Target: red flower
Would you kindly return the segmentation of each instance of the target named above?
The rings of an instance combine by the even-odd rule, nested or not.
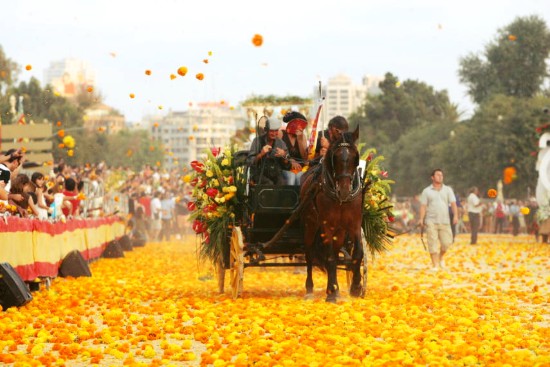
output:
[[[195,187],[196,186],[198,182],[198,178],[196,177],[194,178],[190,181],[191,186]]]
[[[195,160],[190,163],[191,167],[197,172],[199,173],[203,173],[204,171],[204,164]]]
[[[214,188],[209,188],[206,190],[206,194],[210,197],[213,198],[218,194],[218,190]]]
[[[198,234],[203,233],[207,230],[207,224],[197,219],[195,219],[192,226],[193,230]]]
[[[374,155],[372,152],[370,153],[369,154],[367,158],[367,160],[369,163],[372,159]]]
[[[395,221],[395,217],[391,215],[388,215],[388,219],[390,222],[394,222]]]
[[[382,177],[387,178],[388,176],[388,172],[386,171],[381,171],[380,174]]]
[[[187,203],[187,207],[189,211],[193,211],[196,210],[196,203],[191,201]]]
[[[214,157],[217,157],[221,151],[221,148],[219,147],[217,148],[213,147],[212,146],[211,151]]]

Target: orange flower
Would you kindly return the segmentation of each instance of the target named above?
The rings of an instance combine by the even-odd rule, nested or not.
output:
[[[148,77],[149,76],[152,74],[151,70],[147,69],[146,71],[145,69],[145,73]]]
[[[27,65],[26,65],[25,69],[28,71],[32,70],[32,66],[29,64]]]
[[[158,160],[156,163],[157,166],[160,166],[161,164],[160,160],[159,162]]]
[[[65,148],[65,144],[61,143],[59,143],[58,146],[58,148],[62,149]]]
[[[63,138],[65,135],[65,131],[62,129],[58,131],[57,134],[60,138]]]
[[[130,93],[129,96],[131,99],[135,98],[135,94],[134,93]]]
[[[87,89],[88,92],[91,93],[92,93],[94,89],[93,88],[92,86],[89,86]]]
[[[156,128],[160,125],[158,124],[160,123],[156,122],[152,125]]]
[[[204,74],[202,73],[198,73],[197,75],[196,73],[196,78],[199,80],[203,80],[204,78]]]
[[[188,68],[184,66],[182,66],[178,68],[177,73],[182,76],[185,76],[188,71]]]
[[[62,121],[57,121],[56,125],[59,127],[60,127],[62,123],[60,122]]]
[[[497,195],[497,190],[493,189],[489,189],[487,193],[488,197],[491,198],[495,198]]]
[[[259,34],[255,34],[253,38],[252,37],[252,42],[254,46],[259,47],[263,44],[263,37]]]
[[[203,59],[203,62],[206,64],[208,64],[209,60],[207,59]]]
[[[512,41],[516,41],[517,39],[517,37],[515,35],[511,34],[509,35],[508,36],[508,40]]]
[[[155,147],[154,146],[150,146],[149,149],[150,151],[154,151],[155,149]]]
[[[118,196],[115,196],[114,199],[115,202],[119,202],[119,200],[120,200]]]
[[[98,130],[98,132],[103,132],[107,129],[104,127],[99,127]]]
[[[177,76],[174,74],[170,74],[170,79],[172,80],[176,79]]]

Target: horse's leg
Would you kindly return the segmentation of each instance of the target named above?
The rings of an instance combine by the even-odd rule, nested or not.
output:
[[[339,290],[337,282],[337,259],[338,253],[335,254],[332,246],[325,246],[327,254],[326,260],[327,280],[327,285],[326,294],[327,292],[326,302],[331,302],[335,303],[339,295]]]
[[[314,285],[312,277],[312,267],[313,269],[312,262],[313,262],[312,255],[311,251],[312,253],[311,247],[306,248],[306,256],[307,270],[307,274],[305,286],[306,288],[306,298],[312,298]]]
[[[352,273],[352,283],[350,289],[350,295],[353,297],[361,297],[364,291],[361,282],[361,266],[363,259],[363,249],[360,237],[354,240],[354,245],[352,257],[352,263],[351,267]]]

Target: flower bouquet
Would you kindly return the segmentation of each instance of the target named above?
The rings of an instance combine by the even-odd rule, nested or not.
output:
[[[394,236],[391,228],[391,224],[394,220],[394,215],[392,211],[393,206],[389,198],[389,194],[391,191],[391,185],[395,182],[387,178],[389,173],[381,169],[380,162],[384,160],[384,157],[380,155],[376,156],[376,149],[368,149],[362,154],[361,159],[366,161],[364,177],[364,200],[362,220],[362,226],[365,238],[372,254],[378,253],[387,250],[387,246],[391,241]],[[361,152],[362,146],[358,146]]]
[[[204,160],[191,162],[192,173],[184,177],[184,181],[192,186],[192,196],[193,200],[188,202],[188,208],[191,213],[190,218],[192,222],[192,227],[196,234],[200,236],[201,246],[200,256],[218,262],[222,260],[224,248],[228,249],[227,244],[229,240],[230,230],[241,218],[243,210],[245,182],[244,173],[244,167],[239,167],[234,160],[235,147],[226,147],[225,149],[215,148],[208,150]]]

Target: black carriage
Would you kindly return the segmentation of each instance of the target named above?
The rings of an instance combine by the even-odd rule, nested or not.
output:
[[[243,288],[244,269],[248,267],[306,267],[303,225],[300,220],[302,209],[300,194],[300,186],[276,185],[253,185],[245,173],[246,187],[241,208],[242,214],[234,227],[228,228],[227,241],[223,244],[222,259],[223,266],[219,268],[218,283],[220,292],[224,291],[225,270],[230,270],[230,281],[233,298],[240,296]],[[347,271],[348,289],[351,283],[351,263],[350,248],[343,247],[338,259],[338,269]],[[361,269],[363,289],[366,289],[367,275],[367,244],[363,236],[362,242],[363,254]]]

